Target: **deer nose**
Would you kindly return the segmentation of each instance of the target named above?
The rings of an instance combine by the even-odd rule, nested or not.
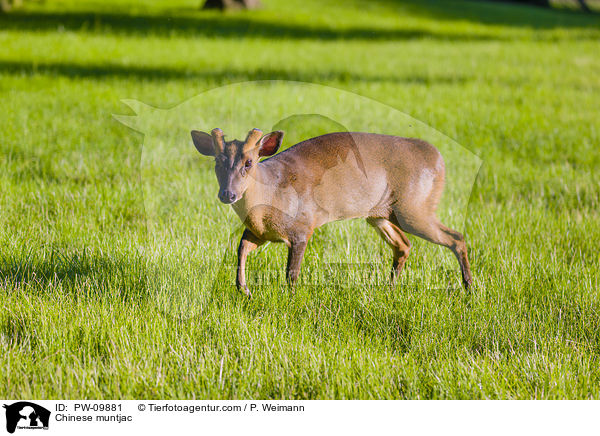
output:
[[[224,191],[220,191],[218,196],[219,196],[220,201],[226,204],[230,204],[234,202],[236,199],[236,194],[229,190],[222,190]]]

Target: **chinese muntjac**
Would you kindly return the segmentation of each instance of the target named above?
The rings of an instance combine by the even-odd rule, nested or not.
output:
[[[215,170],[219,185],[218,197],[224,203],[231,205],[246,227],[241,238],[238,251],[237,287],[251,297],[245,278],[245,264],[248,253],[267,241],[283,242],[288,246],[287,279],[293,285],[298,277],[301,263],[307,244],[315,229],[331,221],[363,217],[393,250],[392,284],[400,273],[409,254],[411,244],[404,231],[452,250],[460,265],[464,287],[468,289],[472,282],[465,241],[460,233],[443,225],[436,216],[436,209],[444,188],[445,172],[444,161],[439,151],[427,142],[417,139],[369,133],[331,133],[303,141],[274,156],[282,142],[283,132],[277,131],[265,135],[258,129],[251,130],[244,141],[226,141],[220,128],[208,133],[191,131],[194,146],[202,155],[215,157]],[[259,162],[260,158],[272,156]]]

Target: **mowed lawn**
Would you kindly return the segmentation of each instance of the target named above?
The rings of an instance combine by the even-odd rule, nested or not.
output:
[[[198,11],[199,0],[163,1],[53,1],[25,3],[25,8],[0,17],[0,398],[154,398],[287,399],[376,398],[413,399],[600,398],[599,208],[600,126],[600,15],[473,1],[264,0],[262,11],[223,13]],[[216,198],[216,184],[210,163],[193,154],[185,158],[190,171],[199,171],[211,197],[180,196],[182,207],[173,207],[169,226],[148,227],[143,191],[142,135],[116,121],[112,115],[133,113],[119,100],[134,99],[167,109],[210,89],[240,81],[264,79],[290,80],[327,85],[378,100],[423,122],[477,154],[484,161],[471,194],[465,227],[475,285],[470,295],[461,290],[458,266],[448,255],[443,265],[431,261],[426,242],[411,236],[414,248],[398,287],[391,289],[358,279],[344,280],[344,271],[332,271],[337,280],[299,286],[293,293],[276,277],[255,288],[252,302],[235,291],[233,269],[224,266],[215,280],[205,280],[206,273],[234,261],[233,249],[222,258],[210,247],[226,242],[236,218]],[[322,258],[353,264],[365,261],[380,265],[386,276],[392,254],[362,221],[330,224],[316,233],[308,249],[302,273],[313,274],[328,267]],[[286,248],[272,244],[251,254],[248,267],[256,271],[284,271]],[[267,101],[240,102],[240,109],[259,118]]]

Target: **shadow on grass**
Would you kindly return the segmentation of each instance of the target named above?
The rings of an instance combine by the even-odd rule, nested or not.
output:
[[[164,14],[93,11],[58,12],[16,11],[9,14],[0,14],[0,29],[18,31],[72,31],[110,33],[140,36],[153,35],[243,39],[248,38],[335,40],[364,40],[395,41],[425,38],[454,41],[485,40],[504,39],[508,37],[470,32],[468,33],[420,28],[359,26],[340,28],[282,20],[258,14],[239,13],[235,14],[219,14],[188,11],[184,12],[174,9]],[[600,17],[567,10],[545,9],[530,6],[492,2],[449,0],[376,0],[381,4],[388,6],[391,12],[399,16],[409,14],[441,21],[457,22],[466,21],[478,23],[545,30],[563,27],[598,30],[600,23]],[[349,3],[348,8],[359,8],[362,2],[357,1]]]
[[[74,63],[35,63],[15,61],[0,61],[0,73],[23,75],[45,74],[76,78],[91,78],[95,79],[110,78],[126,78],[146,80],[199,79],[221,83],[251,80],[285,80],[315,83],[322,82],[385,82],[423,84],[459,84],[469,81],[469,77],[455,74],[447,75],[416,76],[388,75],[364,75],[343,71],[304,71],[262,68],[254,71],[229,69],[225,70],[210,70],[173,68],[166,66],[148,66],[113,64],[106,64],[86,65]]]
[[[575,10],[551,8],[546,8],[537,6],[499,1],[463,0],[374,0],[379,3],[388,6],[392,10],[401,7],[413,14],[439,21],[467,21],[476,23],[514,27],[527,27],[538,30],[548,30],[558,28],[576,28],[596,30],[600,27],[600,16],[596,14],[589,14]]]
[[[122,300],[132,300],[145,299],[148,295],[147,270],[141,258],[116,258],[104,255],[93,254],[86,250],[79,252],[64,253],[58,250],[53,250],[45,255],[33,254],[31,251],[13,255],[0,257],[0,282],[6,289],[25,289],[35,292],[43,292],[50,286],[60,286],[61,290],[74,293],[78,296],[96,297],[103,296],[114,296]]]
[[[19,11],[9,14],[0,14],[0,29],[18,31],[71,31],[109,33],[142,36],[154,35],[159,36],[177,36],[239,39],[246,38],[335,40],[373,40],[386,41],[428,38],[456,41],[465,40],[483,40],[498,39],[494,36],[472,33],[446,32],[421,29],[358,27],[338,28],[268,21],[241,15],[235,16],[228,15],[218,16],[182,16],[136,15],[124,13],[90,12],[35,12]]]

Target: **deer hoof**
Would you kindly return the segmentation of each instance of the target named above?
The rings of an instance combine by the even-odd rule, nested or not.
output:
[[[242,285],[238,283],[236,286],[238,290],[244,293],[244,295],[251,299],[252,298],[252,294],[247,285]]]

